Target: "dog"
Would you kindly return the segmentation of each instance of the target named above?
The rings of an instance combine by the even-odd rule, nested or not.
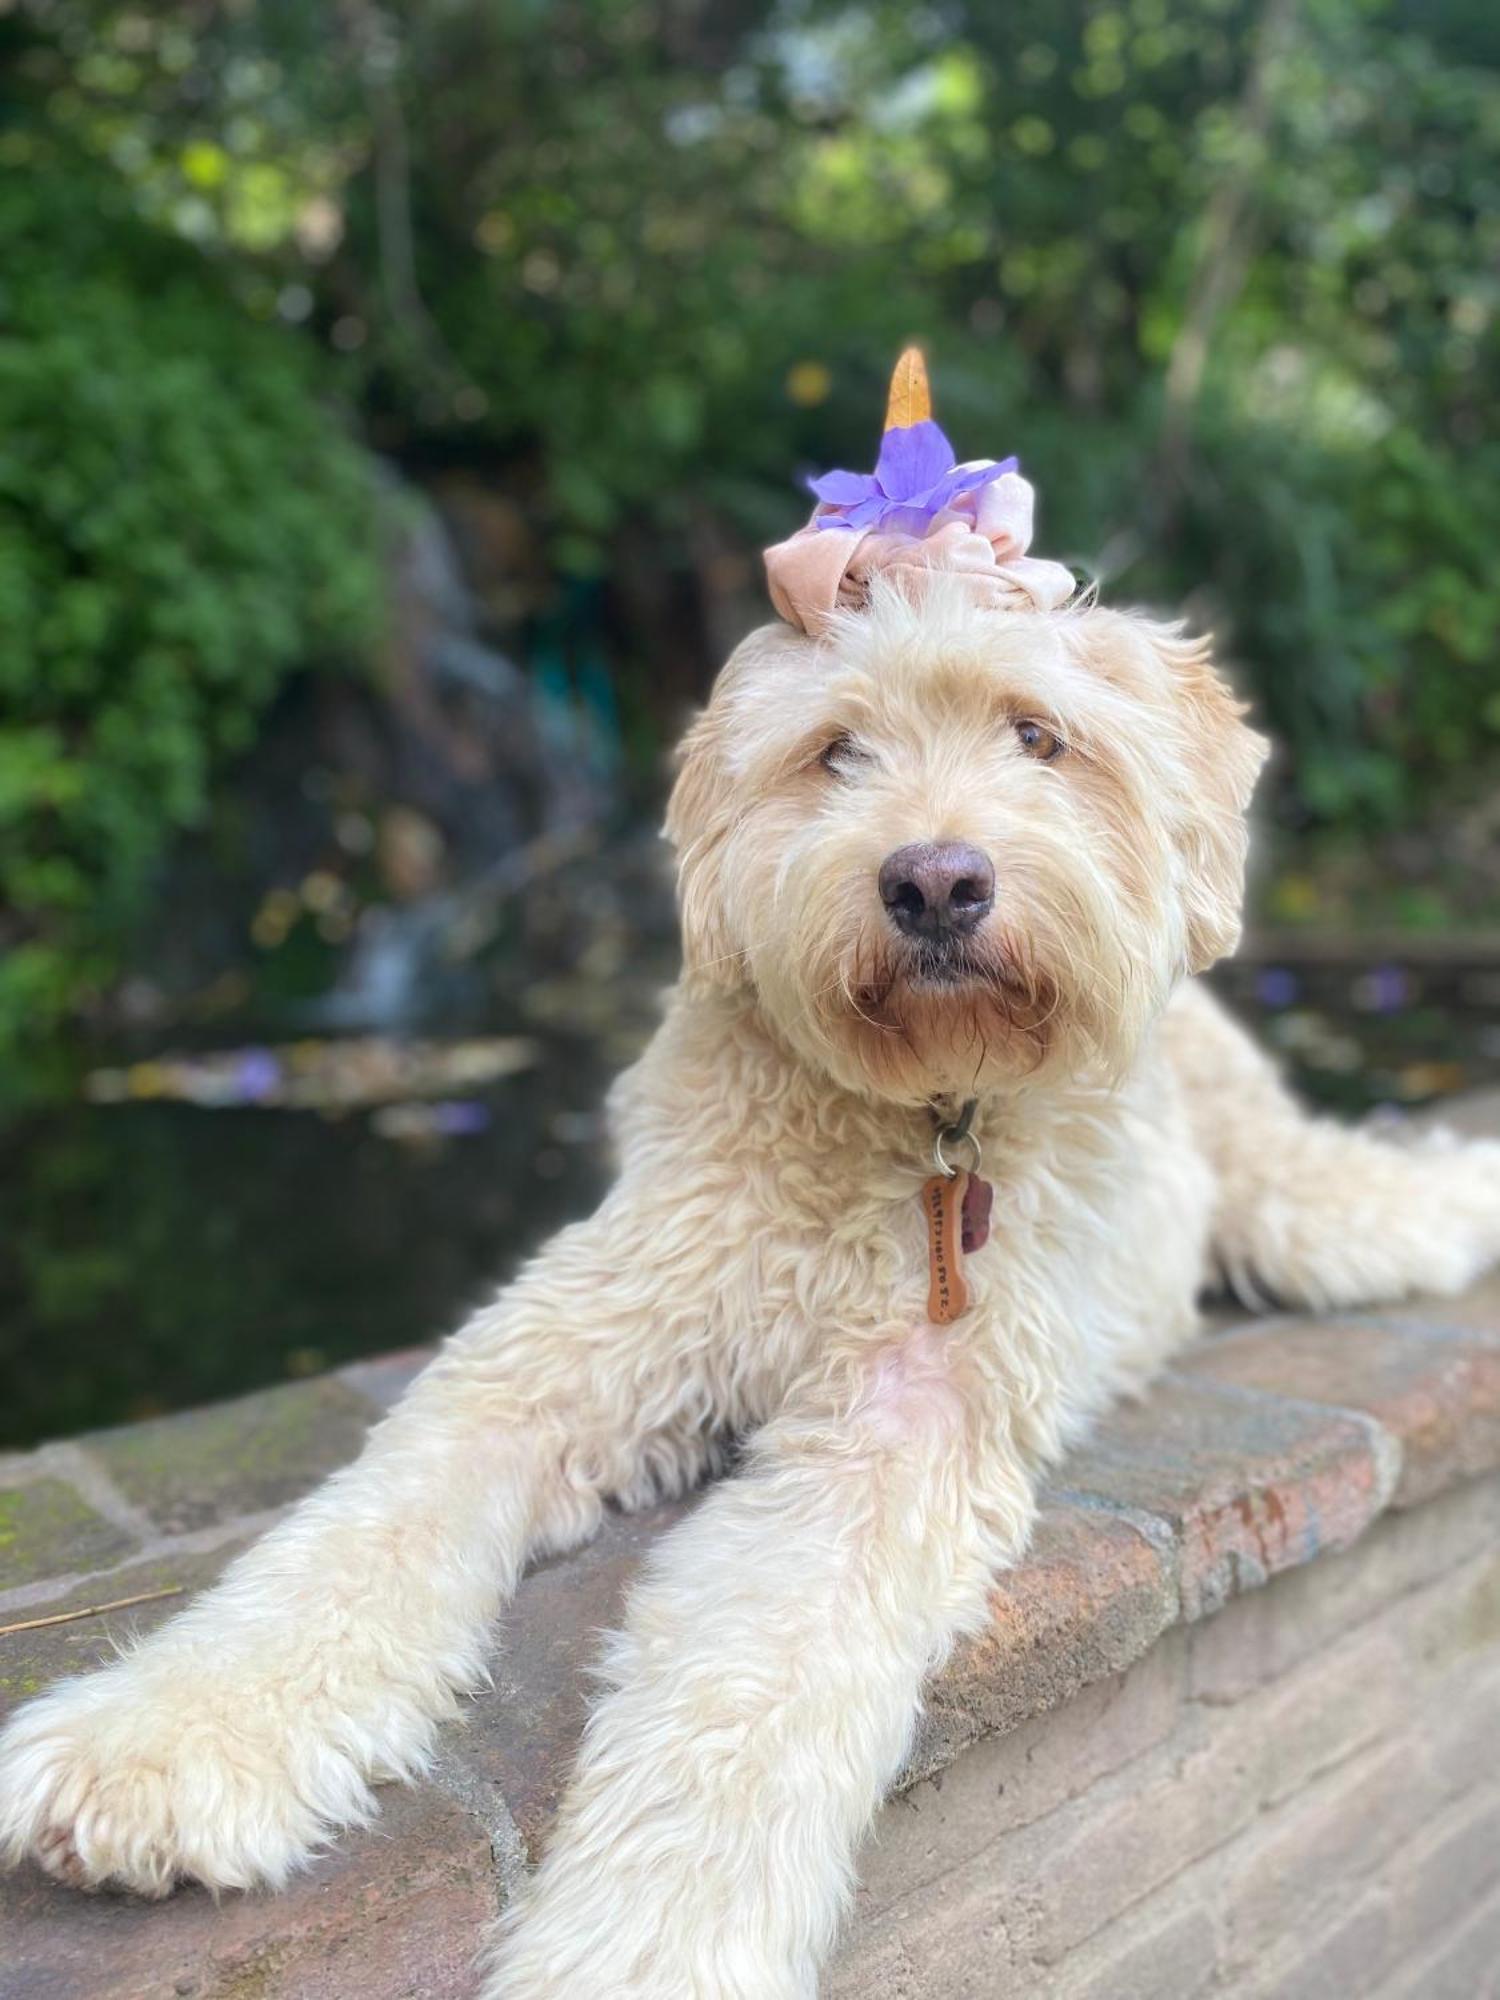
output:
[[[610,1100],[619,1176],[593,1217],[567,1227],[447,1344],[351,1464],[236,1560],[215,1587],[120,1660],[32,1700],[0,1745],[0,1842],[68,1883],[162,1896],[184,1878],[218,1891],[280,1885],[322,1842],[375,1812],[371,1786],[421,1771],[439,1723],[484,1676],[491,1624],[529,1559],[578,1546],[610,1503],[637,1508],[736,1463],[660,1544],[633,1588],[547,1855],[490,1946],[484,1994],[513,2000],[809,2000],[848,1898],[858,1842],[909,1746],[925,1680],[957,1637],[982,1627],[992,1577],[1027,1549],[1039,1481],[1112,1398],[1140,1387],[1194,1331],[1205,1285],[1317,1309],[1459,1290],[1500,1253],[1500,1144],[1402,1146],[1310,1118],[1195,978],[1237,943],[1250,797],[1265,750],[1200,643],[1089,598],[1005,601],[943,562],[871,574],[808,621],[767,626],[738,647],[684,744],[666,823],[678,867],[684,967],[654,1040]]]

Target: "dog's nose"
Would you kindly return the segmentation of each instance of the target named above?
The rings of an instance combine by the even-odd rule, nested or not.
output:
[[[891,919],[905,935],[931,939],[972,933],[990,912],[994,898],[994,869],[987,855],[969,843],[915,843],[896,850],[883,862],[878,879],[879,893]]]

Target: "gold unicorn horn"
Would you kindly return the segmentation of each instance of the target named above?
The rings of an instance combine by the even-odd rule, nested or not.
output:
[[[908,428],[930,419],[932,414],[931,394],[925,361],[921,350],[914,345],[904,350],[897,362],[891,381],[885,424],[885,429]]]

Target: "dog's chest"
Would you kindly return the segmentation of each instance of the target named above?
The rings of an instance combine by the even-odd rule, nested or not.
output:
[[[1061,1243],[1087,1238],[1080,1226],[1090,1197],[1058,1173],[1039,1173],[1018,1160],[1002,1165],[995,1177],[960,1174],[941,1184],[932,1161],[886,1154],[846,1154],[790,1162],[776,1181],[758,1227],[749,1232],[772,1308],[793,1293],[806,1311],[836,1323],[880,1329],[942,1314],[932,1310],[935,1262],[951,1259],[958,1317],[989,1312],[1004,1294],[1008,1273],[1021,1281],[1032,1266],[1049,1264]],[[992,1195],[988,1213],[980,1189]]]
[[[934,1174],[935,1125],[924,1111],[853,1101],[803,1072],[776,1067],[760,1042],[748,1053],[720,1036],[694,1056],[671,1031],[615,1096],[622,1159],[671,1193],[661,1218],[661,1242],[690,1239],[698,1279],[677,1302],[685,1321],[706,1313],[710,1348],[730,1358],[735,1392],[751,1415],[792,1373],[840,1353],[856,1364],[872,1347],[928,1322],[931,1274],[922,1189]],[[1018,1381],[1053,1372],[1123,1379],[1192,1329],[1212,1192],[1166,1065],[1148,1054],[1131,1079],[1113,1089],[1080,1087],[982,1107],[974,1126],[979,1169],[994,1188],[988,1241],[965,1259],[968,1301],[952,1335]]]
[[[1008,1372],[1028,1370],[1034,1354],[1080,1378],[1118,1377],[1192,1329],[1211,1195],[1201,1163],[1183,1140],[1172,1105],[1150,1090],[1114,1099],[1105,1115],[1053,1118],[1034,1132],[982,1131],[983,1172],[994,1191],[986,1240],[961,1256],[965,1301],[951,1328],[956,1339]],[[931,1156],[857,1146],[788,1156],[768,1182],[765,1209],[747,1231],[753,1262],[754,1318],[764,1328],[802,1328],[809,1342],[864,1345],[933,1318],[932,1232],[923,1193],[935,1170]]]

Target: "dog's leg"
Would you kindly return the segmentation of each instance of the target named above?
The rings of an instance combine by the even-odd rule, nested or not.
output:
[[[530,1550],[565,1548],[593,1529],[603,1495],[683,1483],[702,1465],[705,1394],[682,1355],[690,1350],[638,1268],[643,1219],[614,1200],[591,1222],[566,1230],[500,1301],[459,1334],[370,1439],[363,1454],[237,1560],[209,1594],[113,1665],[62,1685],[20,1710],[0,1740],[0,1851],[13,1862],[26,1853],[80,1887],[111,1883],[159,1896],[184,1876],[220,1889],[278,1883],[334,1830],[371,1814],[370,1781],[420,1769],[437,1719],[453,1707],[454,1692],[483,1678],[486,1629]]]
[[[809,2000],[850,1888],[854,1848],[907,1750],[924,1678],[959,1631],[981,1620],[992,1569],[1025,1546],[1032,1514],[1031,1482],[1004,1445],[1004,1416],[987,1423],[976,1385],[954,1380],[937,1330],[924,1328],[865,1365],[855,1394],[798,1397],[758,1435],[748,1464],[670,1535],[635,1591],[605,1664],[612,1689],[592,1718],[551,1849],[517,1915],[504,1926],[485,1996],[501,2000]]]
[[[1168,1046],[1182,1083],[1197,1141],[1211,1161],[1219,1186],[1212,1245],[1219,1275],[1251,1303],[1275,1302],[1318,1309],[1382,1303],[1420,1292],[1454,1294],[1500,1256],[1500,1142],[1462,1142],[1440,1131],[1407,1143],[1311,1116],[1294,1100],[1265,1054],[1200,991],[1178,1002],[1168,1020]]]

